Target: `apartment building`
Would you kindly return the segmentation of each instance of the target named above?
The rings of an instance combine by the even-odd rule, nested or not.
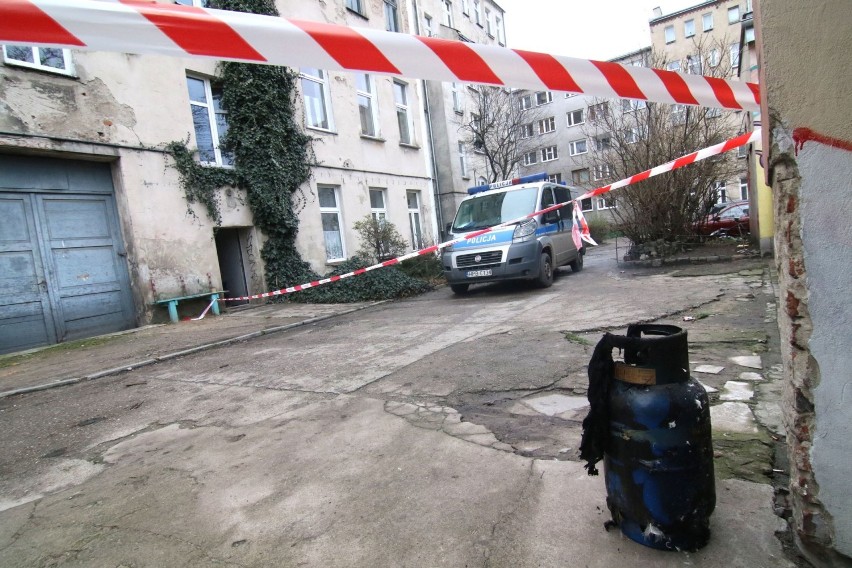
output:
[[[476,118],[478,110],[478,85],[458,82],[425,81],[425,100],[427,108],[428,135],[433,155],[431,166],[436,186],[438,223],[442,229],[453,220],[458,204],[466,195],[467,188],[489,180],[491,174],[483,157],[471,143],[463,126]],[[415,20],[413,31],[418,35],[490,45],[506,46],[504,11],[497,3],[489,0],[410,0]]]
[[[134,327],[165,317],[165,309],[154,304],[156,300],[224,289],[233,297],[267,291],[260,251],[266,237],[255,226],[242,190],[224,187],[220,192],[221,226],[209,218],[203,206],[187,204],[174,163],[164,148],[170,141],[185,141],[205,166],[230,168],[234,160],[218,144],[227,127],[227,109],[222,108],[215,61],[5,45],[0,66],[0,220],[0,352],[8,352]],[[414,248],[437,236],[422,85],[414,80],[304,68],[299,71],[298,104],[320,165],[303,189],[306,199],[301,213],[297,249],[316,271],[324,274],[359,248],[352,224],[370,214],[393,222]],[[397,1],[331,0],[324,2],[278,2],[281,16],[405,32],[410,31],[414,10],[411,5]],[[203,306],[188,304],[195,316]]]

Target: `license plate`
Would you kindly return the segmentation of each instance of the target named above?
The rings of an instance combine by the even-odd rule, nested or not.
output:
[[[483,277],[492,275],[492,269],[487,269],[483,270],[475,270],[466,272],[466,277],[468,278]]]

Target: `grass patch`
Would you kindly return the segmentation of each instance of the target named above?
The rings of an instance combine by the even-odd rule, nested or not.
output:
[[[592,342],[589,341],[581,336],[576,334],[572,332],[562,332],[566,340],[572,343],[575,343],[584,346],[591,346]]]
[[[5,368],[15,366],[37,356],[41,356],[45,354],[60,353],[71,351],[86,347],[92,347],[102,345],[114,341],[118,336],[104,336],[81,339],[57,344],[27,351],[23,353],[14,353],[6,355],[0,355],[0,368]]]

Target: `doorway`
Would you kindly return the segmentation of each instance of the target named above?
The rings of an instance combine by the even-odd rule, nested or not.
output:
[[[215,230],[214,236],[223,288],[226,292],[223,297],[228,298],[240,297],[249,295],[247,280],[247,268],[244,260],[243,245],[251,228],[219,228]],[[247,300],[228,302],[230,306],[248,304]]]

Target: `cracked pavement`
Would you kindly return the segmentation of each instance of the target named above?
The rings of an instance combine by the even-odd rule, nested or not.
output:
[[[791,566],[773,533],[786,525],[773,511],[771,457],[743,456],[738,447],[770,447],[779,427],[773,420],[777,378],[770,372],[776,358],[766,329],[773,324],[774,297],[763,262],[684,268],[676,272],[619,269],[610,246],[590,253],[583,273],[560,270],[553,288],[539,291],[519,284],[475,286],[469,296],[455,297],[448,289],[160,363],[112,377],[0,400],[0,553],[6,566],[611,566],[617,563],[712,566]],[[711,520],[711,544],[696,553],[665,553],[642,547],[602,527],[608,515],[602,478],[587,476],[577,456],[587,383],[585,367],[600,333],[642,321],[660,321],[689,327],[692,364],[718,364],[724,371],[699,378],[720,391],[744,371],[728,358],[761,354],[766,372],[757,384],[755,399],[739,403],[759,416],[757,437],[732,440],[717,453],[725,473],[717,476],[717,508]]]

